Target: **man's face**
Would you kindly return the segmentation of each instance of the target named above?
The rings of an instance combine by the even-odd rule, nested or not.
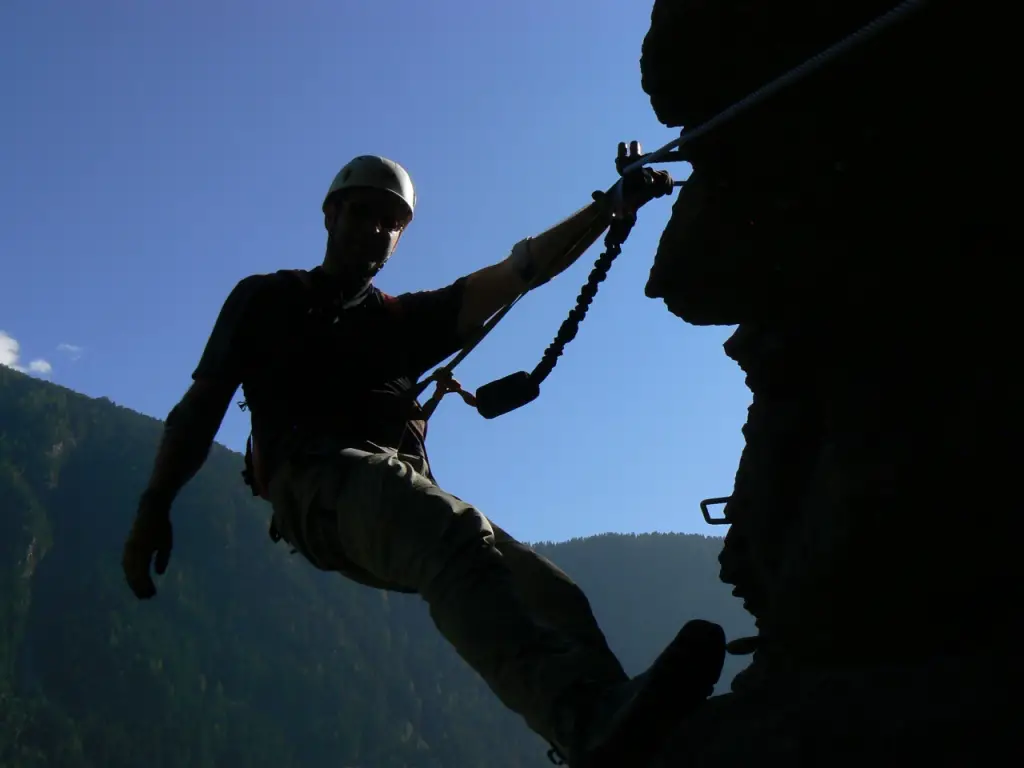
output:
[[[366,188],[356,188],[346,191],[328,203],[325,212],[325,224],[328,234],[326,262],[330,270],[355,288],[373,278],[393,252],[408,221],[408,211],[397,196],[381,190]]]

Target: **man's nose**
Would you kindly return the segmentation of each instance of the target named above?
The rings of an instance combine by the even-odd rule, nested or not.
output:
[[[378,235],[384,232],[384,227],[379,220],[374,219],[371,217],[366,217],[360,223],[360,229],[367,233]]]

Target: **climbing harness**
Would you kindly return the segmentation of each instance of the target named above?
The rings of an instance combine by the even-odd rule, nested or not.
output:
[[[619,144],[615,165],[620,177],[611,190],[612,221],[604,241],[605,250],[598,258],[570,313],[532,372],[520,371],[481,386],[474,396],[462,388],[452,375],[454,370],[536,283],[537,278],[512,301],[488,320],[457,355],[446,365],[437,369],[414,389],[412,398],[418,397],[432,382],[437,384],[434,394],[423,407],[424,418],[428,420],[446,393],[456,392],[485,418],[492,419],[528,404],[539,396],[541,383],[549,376],[568,343],[574,339],[592,301],[635,223],[635,212],[625,211],[623,204],[623,176],[652,163],[684,161],[683,145],[712,131],[744,111],[791,85],[913,12],[925,6],[929,0],[905,0],[898,5],[840,41],[744,97],[710,119],[651,153],[642,154],[639,142],[631,142],[628,151],[624,143]],[[700,507],[709,524],[727,523],[724,518],[711,518],[707,510],[708,504],[725,502],[722,498],[704,500]],[[595,201],[601,199],[606,193],[594,192]]]

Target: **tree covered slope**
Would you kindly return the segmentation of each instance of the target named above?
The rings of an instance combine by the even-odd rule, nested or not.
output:
[[[242,766],[267,767],[542,766],[546,746],[500,704],[435,631],[418,597],[384,594],[318,571],[266,536],[269,506],[252,498],[240,479],[241,457],[219,445],[175,506],[175,553],[156,600],[138,603],[123,583],[119,563],[121,546],[160,437],[161,423],[101,399],[92,399],[0,366],[0,764],[6,768],[101,768]],[[686,619],[696,615],[722,622],[731,638],[753,631],[750,618],[717,579],[718,538],[668,534],[608,535],[537,546],[584,586],[613,647],[632,674],[644,668]]]

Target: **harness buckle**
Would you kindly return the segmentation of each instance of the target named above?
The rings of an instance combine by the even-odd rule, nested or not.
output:
[[[476,408],[477,402],[474,394],[464,389],[460,383],[454,377],[450,368],[440,368],[432,373],[423,384],[427,385],[433,381],[436,386],[432,395],[422,408],[425,418],[429,419],[445,395],[451,393],[457,393],[468,406]]]

